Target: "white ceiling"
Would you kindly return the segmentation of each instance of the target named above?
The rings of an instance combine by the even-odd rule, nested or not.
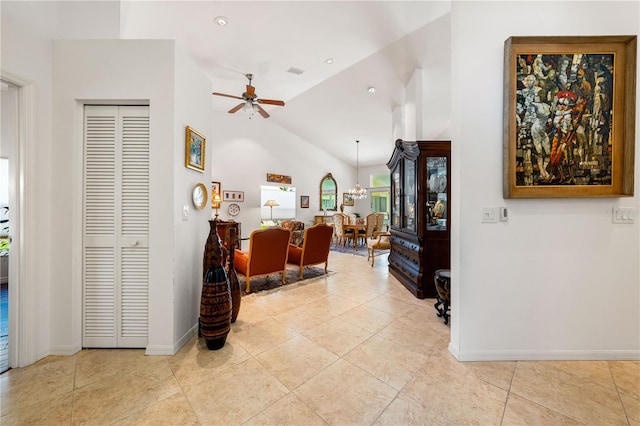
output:
[[[356,165],[356,140],[360,140],[359,161],[361,166],[387,163],[393,148],[391,115],[393,108],[404,104],[404,87],[415,70],[424,64],[426,37],[421,37],[428,24],[449,12],[450,1],[413,1],[121,1],[121,36],[125,38],[146,39],[175,39],[177,44],[186,51],[211,79],[213,91],[239,96],[244,92],[247,81],[245,74],[254,73],[253,85],[259,98],[284,100],[286,107],[264,107],[272,115],[268,119],[306,140],[321,147],[339,159]],[[233,99],[212,95],[213,110],[223,114],[240,102]],[[213,22],[216,16],[225,16],[230,22],[222,28]],[[292,67],[305,71],[300,76],[286,71]],[[366,91],[371,85],[377,89],[373,94]],[[325,64],[327,58],[334,58],[334,64]],[[264,119],[258,115],[247,121]]]

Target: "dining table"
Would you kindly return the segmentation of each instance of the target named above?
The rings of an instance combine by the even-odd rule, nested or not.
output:
[[[345,224],[343,225],[343,229],[346,233],[347,230],[353,230],[353,234],[354,248],[357,252],[358,248],[358,241],[360,233],[362,232],[362,234],[366,234],[366,224],[362,223],[360,224]]]

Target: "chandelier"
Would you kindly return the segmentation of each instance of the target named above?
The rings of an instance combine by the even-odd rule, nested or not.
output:
[[[359,153],[358,146],[360,141],[356,140],[357,157],[356,158],[356,182],[355,188],[350,189],[348,192],[353,199],[363,199],[367,198],[367,189],[360,187],[358,182],[359,170]]]

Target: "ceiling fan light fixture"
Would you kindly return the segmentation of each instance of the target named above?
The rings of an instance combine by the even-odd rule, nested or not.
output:
[[[227,18],[223,16],[218,16],[214,18],[214,22],[219,26],[227,26],[229,22],[228,18]]]
[[[217,92],[212,92],[213,95],[218,96],[241,100],[243,101],[228,111],[228,113],[232,114],[242,110],[248,113],[250,119],[254,113],[258,113],[264,118],[268,118],[271,116],[259,104],[281,106],[285,106],[285,102],[281,100],[258,98],[255,92],[255,88],[251,85],[253,74],[246,74],[247,79],[249,80],[249,84],[246,85],[246,91],[239,96]]]

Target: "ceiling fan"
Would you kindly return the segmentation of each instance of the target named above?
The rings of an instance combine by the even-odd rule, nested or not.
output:
[[[246,91],[241,96],[237,96],[215,92],[211,93],[214,95],[226,97],[243,100],[244,102],[239,104],[227,112],[230,113],[234,113],[242,109],[249,111],[251,116],[255,110],[266,119],[270,116],[259,104],[285,106],[284,102],[280,100],[275,100],[258,98],[255,92],[255,87],[251,85],[253,74],[245,74],[249,81],[249,85],[246,85]]]

